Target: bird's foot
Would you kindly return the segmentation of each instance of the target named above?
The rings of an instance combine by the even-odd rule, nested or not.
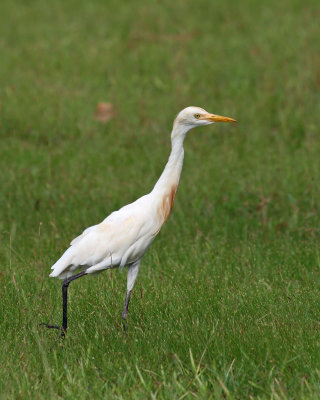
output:
[[[126,335],[128,334],[128,330],[127,321],[124,317],[122,320],[122,323],[123,329]]]
[[[42,323],[38,324],[46,327],[50,329],[55,329],[60,330],[60,337],[65,338],[65,334],[66,332],[64,328],[60,326],[52,325],[44,323]]]

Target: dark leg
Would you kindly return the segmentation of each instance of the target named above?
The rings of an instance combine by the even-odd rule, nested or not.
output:
[[[124,308],[122,312],[122,320],[123,318],[122,324],[125,332],[127,332],[127,314],[130,300],[130,296],[132,291],[130,290],[131,291],[127,291],[126,297],[124,305]]]
[[[67,292],[70,282],[87,274],[85,273],[87,272],[82,272],[78,274],[77,274],[65,279],[62,284],[62,288],[63,306],[63,315],[62,328],[61,326],[51,325],[43,323],[39,324],[45,326],[48,328],[52,328],[57,329],[61,331],[61,337],[65,337],[65,335],[67,328]]]

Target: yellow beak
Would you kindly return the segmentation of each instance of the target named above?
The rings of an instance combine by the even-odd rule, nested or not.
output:
[[[212,114],[206,114],[202,116],[201,119],[207,120],[213,122],[231,122],[233,123],[238,122],[235,119],[223,116]]]

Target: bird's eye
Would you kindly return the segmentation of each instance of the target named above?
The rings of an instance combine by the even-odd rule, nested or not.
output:
[[[196,114],[193,116],[197,119],[201,118],[200,117],[200,114]]]

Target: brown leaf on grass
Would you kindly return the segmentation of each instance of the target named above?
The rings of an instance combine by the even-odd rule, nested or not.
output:
[[[171,42],[183,43],[187,42],[192,39],[198,37],[201,33],[198,31],[191,31],[189,32],[183,32],[175,34],[146,34],[145,32],[141,33],[134,33],[130,34],[127,41],[128,47],[132,48],[136,46],[141,43],[164,43],[168,42],[173,43]]]
[[[97,104],[96,111],[94,115],[94,119],[101,122],[106,123],[113,118],[114,118],[115,114],[114,108],[113,104],[104,102],[101,102]]]
[[[288,227],[288,223],[285,221],[281,222],[279,222],[275,227],[275,229],[279,232],[283,231]]]

